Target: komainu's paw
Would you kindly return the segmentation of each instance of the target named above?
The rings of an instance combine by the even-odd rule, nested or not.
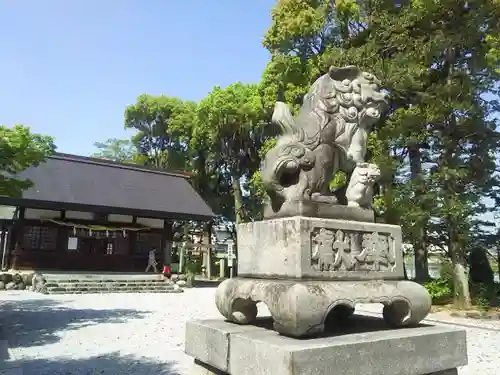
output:
[[[318,193],[313,193],[311,196],[311,200],[316,202],[333,204],[337,204],[338,202],[336,197],[334,196],[322,195],[324,194]]]

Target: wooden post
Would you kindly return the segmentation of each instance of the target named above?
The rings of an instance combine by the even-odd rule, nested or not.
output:
[[[207,249],[202,249],[202,273],[203,277],[207,278],[208,276],[208,271],[207,266],[208,262],[207,260],[208,256]]]
[[[140,270],[138,269],[140,268],[136,268],[136,263],[134,258],[137,240],[137,232],[135,231],[128,231],[126,232],[127,240],[127,247],[128,245],[127,254],[128,258],[127,265],[128,270],[126,271],[132,271],[132,272]],[[132,224],[133,226],[138,223],[137,222],[137,216],[132,216]],[[139,265],[143,271],[143,264]]]
[[[172,253],[173,235],[173,223],[169,220],[164,220],[163,243],[163,265],[165,265],[170,266],[171,264]]]
[[[183,229],[184,235],[184,239],[183,244],[179,252],[179,273],[183,273],[185,266],[186,260],[185,258],[186,254],[185,252],[188,247],[190,247],[191,239],[189,233],[189,229],[187,220],[186,222],[185,220]]]
[[[212,276],[212,247],[210,246],[207,249],[207,265],[206,263],[207,271],[207,278],[210,280]],[[212,228],[213,224],[211,221],[208,225],[208,234],[207,232],[208,240],[208,245],[212,245]]]
[[[68,228],[64,226],[58,225],[55,230],[56,230],[56,247],[55,251],[59,253],[53,260],[51,266],[57,269],[63,269],[66,264],[70,263],[70,259],[68,259],[69,254],[68,253]],[[59,213],[59,220],[64,221],[66,218],[66,211],[62,209]]]
[[[13,246],[12,250],[12,255],[13,255],[11,264],[13,269],[17,269],[22,261],[23,250],[22,245],[24,237],[24,229],[25,207],[18,207],[17,215],[13,240],[11,246]]]
[[[228,246],[227,256],[228,260],[229,271],[230,273],[229,277],[232,278],[234,273],[234,247],[232,243],[229,243]]]
[[[181,274],[183,273],[184,263],[184,252],[186,244],[186,241],[184,241],[180,247],[179,250],[179,268],[178,273]]]
[[[225,258],[220,258],[219,263],[219,277],[221,278],[225,278]]]
[[[203,233],[202,240],[203,244],[202,251],[202,264],[204,272],[204,276],[209,279],[211,279],[211,268],[212,264],[211,257],[212,253],[211,240],[211,222],[205,223]]]
[[[2,253],[1,266],[1,270],[3,271],[6,267],[6,255],[7,247],[6,249],[7,229],[7,225],[3,222],[0,231],[0,249]]]

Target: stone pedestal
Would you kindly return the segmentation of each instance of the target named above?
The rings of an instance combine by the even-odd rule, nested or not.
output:
[[[216,291],[216,305],[220,312],[229,322],[190,322],[187,327],[186,352],[195,358],[194,374],[271,375],[395,375],[456,374],[456,368],[467,363],[465,333],[446,327],[426,327],[418,325],[430,311],[431,297],[421,285],[404,280],[401,227],[376,223],[372,206],[374,186],[382,173],[377,165],[365,162],[369,129],[389,107],[388,97],[375,76],[354,66],[341,68],[332,66],[327,73],[318,78],[307,93],[298,116],[294,117],[285,103],[277,102],[271,120],[282,131],[275,144],[265,155],[261,171],[262,183],[270,200],[264,212],[264,221],[237,225],[238,247],[238,277],[221,283]],[[355,305],[360,302],[378,302],[384,305],[383,319],[371,319],[369,324],[355,325]],[[329,183],[339,170],[351,174],[344,194],[339,190],[331,195]],[[271,312],[272,320],[264,325],[257,318],[257,302],[264,302]],[[400,329],[411,325],[414,329]]]
[[[238,274],[242,277],[252,277],[272,279],[360,280],[399,280],[404,278],[401,230],[399,226],[366,222],[314,218],[299,216],[239,224],[237,228],[238,260]]]
[[[263,221],[237,225],[239,277],[226,280],[220,284],[216,292],[216,307],[228,321],[194,321],[187,324],[186,353],[196,359],[191,374],[272,375],[312,374],[381,375],[456,375],[456,368],[467,363],[465,332],[449,328],[418,325],[430,313],[431,299],[424,286],[404,279],[401,227],[371,222],[297,216],[292,217],[277,217]],[[375,302],[384,304],[383,319],[354,315],[356,304]],[[257,319],[257,302],[265,302],[271,314],[271,319]],[[350,207],[343,207],[343,215],[359,216],[359,212],[349,212]]]
[[[331,314],[347,317],[353,314],[357,303],[384,303],[383,318],[390,327],[416,326],[428,313],[431,306],[431,300],[424,287],[416,283],[408,281],[311,281],[275,280],[240,278],[227,279],[220,284],[216,292],[216,306],[223,316],[230,321],[241,324],[249,324],[254,323],[257,317],[257,302],[264,302],[270,310],[274,323],[274,328],[282,334],[294,337],[316,336],[324,331],[326,319]]]
[[[431,298],[424,287],[413,282],[404,280],[401,227],[377,223],[295,216],[241,224],[237,227],[238,245],[238,278],[227,280],[219,285],[216,295],[216,305],[223,316],[230,321],[241,324],[251,324],[256,318],[257,310],[256,305],[260,300],[267,305],[274,320],[274,327],[279,333],[294,337],[314,336],[322,333],[326,319],[331,312],[348,316],[353,313],[357,303],[378,302],[384,304],[384,319],[391,327],[414,326],[427,316],[431,307]],[[352,208],[344,207],[344,211],[348,212]]]
[[[458,374],[456,368],[467,364],[467,357],[465,332],[457,329],[443,326],[421,326],[411,329],[385,330],[379,319],[353,316],[342,328],[342,332],[332,332],[332,337],[323,337],[310,340],[301,340],[283,336],[268,328],[270,321],[260,320],[256,326],[244,326],[218,320],[187,322],[185,352],[195,359],[190,375],[228,374],[233,375],[283,375],[302,374],[326,375],[334,374],[357,375],[446,375]]]

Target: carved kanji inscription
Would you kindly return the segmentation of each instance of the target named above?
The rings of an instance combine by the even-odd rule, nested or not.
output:
[[[390,271],[394,268],[396,260],[395,257],[394,238],[387,233],[350,231],[337,229],[320,228],[313,230],[311,240],[311,264],[313,269],[321,272],[336,271]]]

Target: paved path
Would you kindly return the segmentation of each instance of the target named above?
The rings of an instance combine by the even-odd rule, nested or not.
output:
[[[2,300],[0,310],[0,323],[15,357],[23,361],[24,375],[116,375],[120,374],[149,375],[186,375],[192,360],[183,353],[184,331],[185,322],[190,319],[211,318],[221,318],[214,304],[214,288],[201,288],[188,290],[184,293],[167,295],[135,294],[44,296],[28,292],[1,292]],[[430,315],[430,321],[446,319],[445,324],[457,325],[467,329],[469,357],[470,364],[460,371],[460,375],[495,375],[499,373],[500,361],[498,346],[500,339],[500,323],[448,317],[442,313]],[[377,305],[362,305],[359,310],[367,313],[376,314],[382,309]],[[260,310],[265,313],[265,308]]]

